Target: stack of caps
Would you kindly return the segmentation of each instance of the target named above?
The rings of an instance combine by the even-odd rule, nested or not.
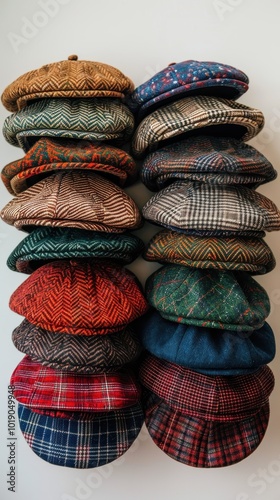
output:
[[[144,248],[141,240],[128,232],[143,225],[141,215],[135,203],[121,188],[137,179],[136,163],[125,151],[115,146],[124,144],[130,138],[134,124],[133,115],[121,100],[133,89],[133,83],[118,70],[102,63],[79,61],[73,55],[66,61],[48,65],[20,77],[3,92],[2,101],[8,110],[15,112],[5,120],[4,136],[11,144],[22,147],[26,153],[25,157],[2,168],[2,179],[9,192],[15,196],[0,212],[5,222],[30,233],[14,250],[8,259],[9,269],[31,275],[13,292],[10,301],[11,309],[25,318],[12,335],[15,346],[26,355],[15,369],[11,379],[18,405],[20,427],[27,442],[36,454],[52,464],[78,468],[96,467],[108,463],[122,455],[134,441],[140,430],[144,419],[141,402],[141,391],[134,372],[134,363],[143,348],[131,323],[147,311],[148,306],[136,276],[122,266],[134,260]]]
[[[126,100],[139,122],[132,141],[132,152],[136,158],[144,158],[141,173],[142,180],[151,191],[159,191],[143,206],[143,215],[149,221],[164,228],[156,234],[148,244],[143,257],[150,261],[156,261],[164,265],[149,277],[146,284],[147,300],[153,308],[138,324],[147,353],[140,368],[140,379],[145,389],[144,400],[146,424],[154,441],[166,454],[185,464],[198,467],[220,467],[238,462],[254,451],[264,436],[269,416],[269,398],[274,382],[273,374],[267,365],[275,356],[275,341],[273,332],[265,320],[271,311],[267,292],[250,275],[267,273],[275,267],[275,257],[263,239],[265,231],[280,230],[280,212],[272,201],[254,190],[259,186],[276,178],[276,172],[270,162],[254,148],[244,143],[257,135],[263,127],[264,119],[260,111],[235,102],[248,88],[248,78],[244,73],[230,66],[213,62],[184,61],[178,64],[171,64],[135,90]]]

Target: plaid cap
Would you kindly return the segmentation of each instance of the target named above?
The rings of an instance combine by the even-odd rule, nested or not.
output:
[[[220,329],[240,331],[252,331],[261,327],[270,312],[270,301],[266,290],[246,272],[221,271],[212,269],[199,269],[172,264],[167,264],[150,275],[146,282],[146,296],[149,303],[158,310],[163,318],[175,322]]]
[[[8,224],[13,225],[17,228],[29,231],[36,226],[69,227],[74,227],[89,230],[121,233],[128,229],[137,229],[143,224],[140,212],[133,199],[115,184],[92,172],[74,171],[56,173],[40,181],[23,192],[6,204],[0,214],[2,219]]]
[[[244,186],[222,185],[213,185],[197,182],[176,181],[151,197],[142,209],[143,216],[150,221],[171,229],[177,229],[184,232],[190,229],[213,231],[221,230],[246,235],[248,231],[272,231],[280,229],[280,212],[274,203],[262,194]]]
[[[23,316],[31,323],[44,329],[57,332],[81,335],[91,335],[112,333],[123,329],[136,318],[147,312],[148,307],[139,282],[134,273],[116,264],[116,262],[72,259],[63,261],[56,261],[44,265],[32,273],[12,294],[9,304],[13,311]]]
[[[122,331],[104,336],[98,336],[72,335],[52,332],[45,330],[30,323],[25,319],[18,327],[13,330],[12,337],[13,342],[16,348],[27,355],[34,361],[48,367],[59,370],[84,374],[90,374],[111,373],[116,371],[139,356],[142,350],[138,334],[129,326]]]
[[[255,274],[264,274],[270,272],[276,266],[276,260],[270,248],[263,239],[259,238],[232,237],[230,238],[194,236],[180,233],[166,229],[155,234],[148,244],[143,257],[149,261],[157,261],[161,263],[170,263],[199,268],[239,271],[245,271]]]
[[[84,469],[98,467],[111,462],[124,454],[133,443],[140,431],[144,420],[143,411],[140,404],[119,410],[107,412],[85,412],[72,419],[53,417],[37,414],[19,403],[18,408],[19,426],[26,441],[33,451],[42,459],[52,464],[67,467]]]
[[[169,405],[152,394],[146,401],[144,406],[145,416],[145,421],[148,431],[154,442],[163,452],[173,459],[186,465],[203,468],[214,468],[232,465],[244,459],[256,450],[265,435],[269,420],[270,410],[268,401],[261,406],[255,415],[235,422],[223,422],[209,421],[191,416],[178,410],[171,409]]]
[[[161,107],[146,117],[139,125],[136,130],[132,139],[132,151],[135,158],[141,158],[151,151],[158,149],[166,144],[166,140],[173,140],[178,136],[194,134],[208,133],[220,136],[229,136],[248,141],[257,135],[262,129],[264,125],[264,117],[261,111],[244,105],[231,100],[205,96],[198,96],[194,97],[187,97],[167,105]]]
[[[11,377],[11,385],[14,387],[13,392],[15,399],[26,406],[32,408],[42,408],[57,409],[75,411],[109,411],[123,408],[131,406],[139,402],[141,391],[134,374],[127,370],[119,371],[114,373],[92,374],[78,374],[71,372],[66,372],[43,366],[41,364],[31,360],[28,356],[25,356],[15,369]]]
[[[169,321],[163,318],[156,310],[152,310],[141,319],[137,321],[137,329],[142,343],[145,349],[158,358],[177,364],[206,375],[213,375],[234,376],[253,372],[262,366],[271,362],[275,356],[275,338],[271,328],[266,322],[260,329],[248,332],[237,333],[233,331],[214,329],[191,325],[187,325]]]
[[[133,91],[134,87],[133,82],[118,69],[105,63],[82,60],[78,61],[78,55],[70,55],[67,60],[44,65],[37,69],[28,72],[22,75],[9,85],[4,91],[1,97],[2,103],[9,111],[15,111],[24,107],[31,101],[44,98],[80,97],[116,97],[121,98]]]
[[[8,143],[15,146],[21,147],[26,153],[40,137],[65,138],[94,141],[109,141],[115,144],[121,145],[128,141],[133,132],[134,126],[134,118],[128,107],[123,104],[120,100],[112,98],[97,98],[85,99],[75,98],[71,99],[63,98],[49,98],[36,101],[7,117],[4,122],[3,130],[3,134]]]
[[[5,186],[10,193],[16,195],[23,191],[43,178],[59,170],[77,169],[82,170],[96,171],[104,175],[114,182],[122,186],[134,182],[137,176],[137,168],[135,162],[125,151],[106,144],[98,144],[88,141],[78,141],[63,139],[55,139],[42,137],[35,143],[22,159],[10,163],[3,168],[1,174],[1,178]]]
[[[139,374],[139,380],[148,390],[155,394],[174,410],[178,410],[190,416],[210,421],[225,422],[232,422],[244,419],[256,414],[263,405],[267,402],[275,384],[273,373],[266,364],[253,373],[235,376],[208,376],[178,365],[158,358],[148,353],[140,365]]]
[[[30,274],[36,269],[42,265],[53,260],[79,258],[103,258],[114,259],[123,263],[128,264],[135,260],[143,249],[144,245],[141,239],[132,234],[118,234],[90,231],[73,228],[67,228],[39,227],[34,229],[31,233],[18,244],[8,258],[7,265],[11,270]]]
[[[145,159],[141,168],[141,178],[146,187],[152,191],[157,191],[165,187],[175,180],[184,179],[190,181],[197,181],[216,184],[244,184],[255,187],[273,180],[277,177],[277,173],[267,158],[253,147],[245,143],[241,140],[230,137],[223,137],[199,135],[195,137],[190,137],[169,145],[149,154]]]
[[[151,78],[136,88],[127,98],[127,103],[133,111],[139,111],[139,118],[141,118],[155,109],[168,102],[177,100],[185,96],[190,96],[199,94],[210,95],[232,99],[237,99],[247,91],[249,80],[247,75],[241,71],[229,65],[212,61],[205,61],[187,60],[177,63],[172,63],[157,73]]]

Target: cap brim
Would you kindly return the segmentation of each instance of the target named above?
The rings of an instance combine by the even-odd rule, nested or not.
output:
[[[34,412],[22,405],[18,405],[19,426],[26,441],[36,455],[52,464],[67,467],[84,469],[98,467],[110,463],[122,455],[133,443],[141,429],[144,420],[142,406],[138,404],[126,409],[99,414],[93,413],[84,414],[84,419],[80,418],[78,420],[62,418],[56,418],[39,414]]]
[[[148,431],[156,445],[171,458],[184,464],[195,467],[210,468],[229,466],[239,462],[251,454],[259,445],[263,438],[267,428],[269,419],[269,401],[265,403],[255,415],[243,420],[232,422],[215,422],[193,417],[181,412],[172,410],[164,401],[158,399],[156,405],[154,397],[152,402],[147,402],[145,406],[145,420]]]

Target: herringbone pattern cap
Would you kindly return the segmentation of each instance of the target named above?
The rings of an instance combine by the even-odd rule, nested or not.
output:
[[[15,146],[21,147],[26,153],[40,137],[65,138],[95,141],[107,141],[120,145],[128,141],[133,132],[134,126],[134,118],[128,107],[123,104],[120,100],[111,98],[73,99],[62,98],[60,99],[44,99],[34,102],[23,109],[7,117],[4,123],[3,130],[3,134],[7,142]]]
[[[81,60],[79,61],[77,55],[72,55],[66,60],[45,65],[40,68],[26,73],[18,78],[5,89],[1,97],[2,103],[9,111],[16,111],[26,106],[30,100],[55,97],[92,97],[96,96],[101,97],[116,97],[121,98],[133,91],[135,84],[119,70],[105,63]]]
[[[209,133],[209,129],[216,135],[229,135],[247,141],[253,138],[260,132],[264,125],[264,117],[261,111],[232,100],[217,98],[210,96],[196,96],[194,97],[187,97],[161,107],[149,115],[140,123],[135,132],[132,141],[132,149],[133,155],[137,158],[141,158],[149,152],[157,149],[161,147],[163,143],[180,135],[196,131],[200,133]]]
[[[119,370],[125,364],[129,363],[133,360],[140,354],[142,349],[140,341],[135,331],[129,326],[123,331],[104,336],[98,336],[73,335],[50,332],[41,328],[31,324],[26,319],[12,332],[12,339],[15,346],[18,350],[29,356],[32,360],[55,369],[86,374],[110,373]]]
[[[222,270],[245,271],[256,274],[263,274],[273,270],[276,264],[275,258],[271,250],[262,238],[250,238],[234,237],[230,238],[208,237],[202,237],[189,235],[168,230],[162,230],[153,237],[148,244],[144,254],[144,258],[149,261],[157,261],[163,263],[171,263],[200,268],[209,268]]]
[[[74,260],[56,261],[46,264],[35,271],[15,290],[10,299],[10,306],[13,311],[23,316],[32,324],[51,331],[83,335],[104,334],[122,330],[132,321],[143,314],[149,309],[136,276],[130,271],[116,264],[116,262],[83,260]]]
[[[149,303],[167,320],[200,326],[238,331],[250,331],[260,328],[269,314],[270,310],[270,303],[268,295],[264,288],[247,273],[243,272],[221,271],[213,269],[200,269],[171,264],[167,264],[150,275],[146,282],[146,296]]]
[[[50,261],[61,259],[82,258],[104,258],[115,259],[126,264],[131,263],[140,254],[144,247],[142,240],[136,236],[128,233],[123,234],[119,234],[82,230],[84,229],[51,227],[37,227],[25,238],[20,242],[7,259],[7,265],[12,271],[16,271],[31,274],[34,270]]]
[[[37,141],[22,159],[10,163],[3,168],[1,174],[1,178],[5,186],[11,194],[18,194],[48,175],[52,174],[59,170],[67,170],[71,169],[95,171],[104,175],[114,182],[122,186],[133,182],[137,176],[137,168],[135,162],[125,151],[106,144],[98,144],[88,141],[79,141],[58,139],[54,139],[43,137]]]
[[[132,198],[123,191],[120,187],[98,175],[91,172],[77,171],[67,171],[58,173],[43,179],[20,194],[9,202],[1,211],[1,218],[8,224],[14,225],[18,229],[24,228],[29,230],[35,226],[70,227],[79,228],[89,230],[121,233],[128,229],[135,229],[142,226],[142,218],[139,210]]]

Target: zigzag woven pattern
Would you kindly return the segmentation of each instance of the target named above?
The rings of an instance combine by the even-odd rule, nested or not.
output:
[[[7,87],[4,91],[1,98],[3,105],[10,111],[15,111],[24,107],[30,100],[54,97],[92,97],[96,96],[103,97],[123,97],[134,89],[134,83],[120,71],[110,65],[98,62],[86,61],[77,61],[77,56],[69,56],[68,60],[45,65],[38,69],[28,72],[21,76]]]
[[[127,327],[124,331],[104,336],[97,336],[74,335],[50,332],[31,324],[26,320],[25,320],[12,332],[12,339],[16,348],[20,351],[28,355],[32,360],[55,369],[86,374],[110,373],[118,370],[125,364],[130,362],[136,358],[141,352],[142,348],[138,336],[131,327]]]
[[[15,290],[10,299],[10,308],[27,319],[30,323],[50,331],[83,335],[104,334],[124,329],[130,322],[147,312],[148,306],[136,276],[130,271],[108,261],[74,260],[56,261],[52,263],[46,264],[35,271]]]
[[[6,140],[12,145],[21,147],[26,153],[33,144],[29,139],[41,137],[62,137],[82,140],[111,141],[121,144],[125,143],[132,135],[134,127],[134,119],[132,113],[120,100],[107,98],[101,99],[96,98],[90,99],[43,99],[29,105],[25,108],[7,117],[4,123],[3,130],[3,134]]]
[[[168,230],[162,230],[151,239],[144,254],[144,258],[149,261],[154,261],[171,263],[200,268],[210,268],[223,270],[246,271],[257,274],[263,274],[272,270],[276,264],[275,258],[271,250],[262,238],[246,238],[236,237],[228,238],[202,237],[192,236]]]
[[[120,188],[111,182],[91,172],[75,171],[68,172],[61,172],[42,180],[21,193],[3,208],[0,215],[5,222],[19,228],[30,226],[46,226],[73,227],[98,231],[115,232],[124,232],[127,228],[134,229],[138,228],[143,224],[140,212],[134,201]]]

